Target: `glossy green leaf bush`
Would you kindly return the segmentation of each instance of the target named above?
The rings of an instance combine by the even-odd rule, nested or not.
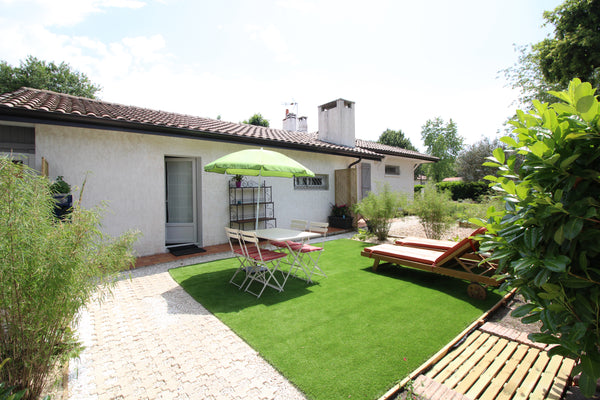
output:
[[[551,105],[534,101],[532,110],[528,112],[518,110],[516,119],[512,121],[514,135],[500,139],[507,145],[506,150],[496,149],[486,165],[497,168],[497,175],[485,177],[504,200],[504,209],[489,208],[485,225],[489,231],[483,240],[482,249],[493,252],[493,257],[499,264],[499,273],[509,274],[505,286],[518,288],[529,303],[514,311],[514,316],[523,317],[523,323],[542,322],[541,333],[530,335],[534,341],[559,344],[551,352],[580,358],[581,362],[574,373],[583,372],[579,384],[586,395],[592,394],[600,377],[600,181],[600,106],[591,85],[574,79],[566,92],[550,92],[562,101]],[[522,163],[516,162],[518,157],[522,158]]]

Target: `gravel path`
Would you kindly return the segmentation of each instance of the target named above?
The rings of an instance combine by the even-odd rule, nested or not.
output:
[[[395,219],[392,223],[390,231],[390,236],[396,237],[411,236],[421,237],[426,238],[425,232],[417,216],[409,216],[401,218]],[[462,239],[470,235],[476,228],[468,227],[461,227],[456,224],[446,231],[440,239],[447,240],[453,240]]]

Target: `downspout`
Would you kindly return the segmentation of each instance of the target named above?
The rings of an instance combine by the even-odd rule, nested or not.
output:
[[[352,168],[352,167],[362,161],[362,157],[359,157],[357,160],[350,164],[347,168],[348,169]]]

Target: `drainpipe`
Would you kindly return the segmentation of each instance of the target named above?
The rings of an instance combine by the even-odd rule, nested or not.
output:
[[[359,157],[358,159],[349,165],[348,165],[347,169],[350,169],[355,165],[362,161],[362,157]],[[353,221],[353,226],[356,226],[357,220],[357,216],[353,213],[355,212],[351,212],[351,214]]]
[[[362,157],[359,157],[357,160],[350,164],[347,168],[348,169],[352,168],[352,167],[362,161]]]

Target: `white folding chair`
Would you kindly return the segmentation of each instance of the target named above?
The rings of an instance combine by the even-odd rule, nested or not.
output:
[[[227,236],[232,255],[236,257],[239,262],[239,266],[231,278],[229,282],[241,289],[248,279],[249,272],[252,268],[252,260],[247,257],[244,243],[242,242],[239,230],[227,227],[225,227],[226,236]],[[243,280],[240,284],[233,281],[241,270],[246,274]]]
[[[287,257],[286,253],[277,252],[260,248],[258,239],[255,232],[250,232],[240,231],[240,238],[244,245],[247,259],[252,260],[253,264],[248,273],[248,283],[245,290],[259,298],[262,294],[267,286],[271,287],[281,292],[286,281],[288,275],[282,273],[282,283],[274,276],[279,269],[279,264],[282,258]],[[258,293],[251,291],[250,287],[255,282],[262,286]]]
[[[292,219],[290,223],[290,229],[302,231],[304,231],[308,228],[307,227],[308,224],[306,220]]]
[[[294,269],[302,268],[307,275],[307,281],[312,283],[312,276],[314,275],[327,276],[318,265],[318,262],[324,249],[324,243],[328,229],[328,223],[320,222],[310,222],[308,228],[310,232],[320,233],[321,245],[317,246],[307,243],[301,245],[294,248],[298,253],[298,264]]]

